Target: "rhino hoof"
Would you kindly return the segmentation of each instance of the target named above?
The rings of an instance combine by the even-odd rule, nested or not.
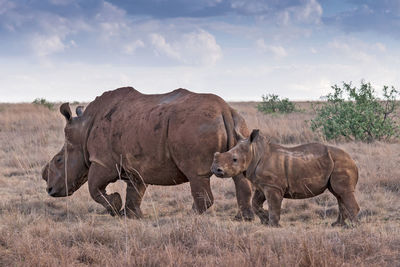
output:
[[[343,226],[344,228],[349,229],[356,228],[358,226],[359,222],[357,221],[350,221],[346,222]]]
[[[330,225],[333,227],[344,226],[345,226],[345,223],[344,222],[340,222],[336,221]]]
[[[121,217],[125,217],[125,216],[130,219],[142,219],[143,217],[142,213],[140,212],[142,211],[135,212],[129,209],[122,209],[119,214]]]
[[[281,228],[281,225],[279,223],[275,223],[269,222],[265,225],[268,225],[270,227],[277,228]]]
[[[252,211],[248,210],[246,211],[242,211],[244,212],[239,211],[235,216],[233,220],[238,221],[253,221],[254,219],[254,213]]]
[[[121,207],[122,207],[122,200],[119,194],[120,193],[114,193],[108,196],[109,201],[109,205],[107,208],[108,212],[112,215],[111,216],[119,215]]]

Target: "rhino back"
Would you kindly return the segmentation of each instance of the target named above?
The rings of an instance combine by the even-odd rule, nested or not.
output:
[[[226,147],[227,137],[222,114],[231,112],[229,106],[221,99],[214,95],[196,94],[181,88],[167,94],[151,95],[145,95],[135,91],[124,89],[116,89],[121,90],[121,94],[107,95],[111,100],[105,101],[98,107],[102,110],[96,114],[96,118],[88,145],[91,159],[98,161],[111,168],[115,168],[115,164],[121,162],[124,169],[129,172],[139,172],[146,183],[163,185],[183,183],[187,181],[188,176],[203,175],[209,175],[214,151],[222,151]]]
[[[275,182],[284,187],[285,197],[288,198],[306,198],[321,194],[327,187],[330,175],[332,172],[334,165],[328,149],[325,145],[314,143],[316,144],[307,144],[295,147],[286,148],[286,147],[275,145],[271,145],[270,158],[266,161],[268,165],[267,169],[273,172],[279,180]]]

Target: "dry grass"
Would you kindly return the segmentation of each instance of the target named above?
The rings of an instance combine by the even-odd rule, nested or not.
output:
[[[400,144],[375,143],[371,144],[355,143],[337,144],[353,156],[360,168],[360,179],[356,193],[361,209],[360,215],[361,225],[355,228],[349,229],[329,227],[338,214],[336,200],[327,192],[316,198],[304,200],[284,200],[281,223],[283,227],[278,229],[262,226],[257,218],[255,222],[234,222],[230,220],[237,210],[233,182],[212,177],[212,186],[216,204],[203,216],[193,214],[191,210],[192,201],[188,184],[171,187],[149,187],[142,205],[145,219],[127,221],[104,214],[103,209],[91,199],[86,185],[70,198],[55,199],[48,196],[45,191],[45,182],[40,179],[41,166],[63,145],[63,130],[64,120],[58,112],[28,104],[0,104],[0,266],[30,266],[79,265],[124,266],[128,265],[149,266],[314,266],[392,266],[400,264],[400,168]],[[278,142],[291,144],[323,140],[310,130],[306,121],[314,115],[306,102],[301,104],[306,112],[286,115],[268,116],[256,112],[254,103],[231,103],[245,116],[250,128],[259,128]],[[120,191],[122,186],[117,184],[112,187]]]

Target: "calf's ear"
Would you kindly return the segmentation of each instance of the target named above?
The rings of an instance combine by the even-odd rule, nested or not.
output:
[[[60,113],[66,118],[67,122],[71,120],[72,116],[72,113],[70,108],[69,103],[63,103],[60,107]]]
[[[250,139],[251,144],[259,135],[259,129],[254,129],[251,134],[249,139]]]

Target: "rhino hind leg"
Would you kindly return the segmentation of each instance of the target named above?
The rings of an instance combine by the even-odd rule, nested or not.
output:
[[[328,190],[336,197],[338,204],[338,216],[336,221],[331,224],[331,226],[341,226],[345,225],[345,219],[347,219],[343,216],[345,215],[343,211],[343,203],[339,195],[334,191],[329,182],[328,186]]]
[[[344,211],[343,203],[340,198],[337,198],[338,204],[339,209],[338,216],[337,220],[330,225],[334,226],[344,226],[345,224],[346,217]]]
[[[356,200],[353,192],[347,192],[349,193],[341,194],[340,199],[341,205],[339,203],[339,211],[342,206],[340,213],[341,212],[342,221],[340,221],[341,225],[346,225],[345,221],[348,217],[352,224],[353,223],[358,223],[358,220],[357,215],[360,209]]]
[[[146,189],[146,185],[142,182],[137,181],[133,179],[130,179],[125,182],[127,183],[126,196],[125,210],[127,218],[135,218],[139,219],[143,218],[143,215],[140,206]],[[126,215],[123,212],[122,215]],[[124,212],[124,210],[121,211]]]
[[[92,198],[98,203],[104,206],[107,210],[112,216],[119,215],[119,212],[122,206],[122,200],[119,193],[115,193],[108,195],[106,192],[106,186],[110,183],[116,181],[116,174],[112,173],[100,165],[93,162],[89,169],[88,180],[89,191]]]
[[[269,215],[268,211],[263,208],[263,203],[264,203],[266,199],[264,194],[261,190],[257,189],[256,189],[253,196],[252,200],[252,204],[254,212],[260,219],[261,223],[264,224],[268,225],[269,221]]]
[[[336,189],[332,188],[331,184],[329,184],[328,188],[331,193],[337,198],[339,210],[337,219],[333,224],[332,222],[332,226],[346,226],[346,219],[348,219],[353,223],[357,223],[358,221],[357,215],[360,209],[358,204],[355,198],[354,193],[355,192],[351,191],[340,190],[340,187]]]
[[[211,189],[210,185],[210,181],[209,177],[202,177],[198,176],[200,177],[194,177],[189,179],[191,190],[191,191],[194,201],[192,208],[197,212],[200,214],[204,213],[207,209],[213,205],[214,200]]]
[[[252,189],[250,181],[242,174],[239,175],[234,177],[233,178],[235,185],[237,201],[239,209],[239,210],[237,214],[234,218],[234,220],[242,221],[242,220],[246,221],[250,221],[254,220],[254,214],[251,205],[251,201]]]

